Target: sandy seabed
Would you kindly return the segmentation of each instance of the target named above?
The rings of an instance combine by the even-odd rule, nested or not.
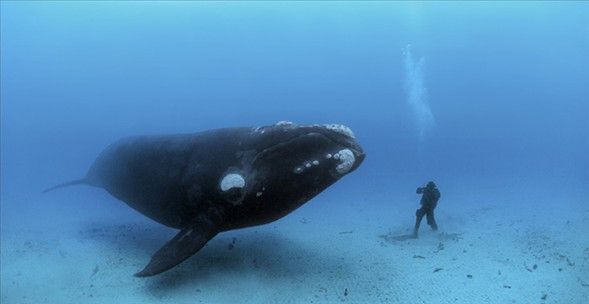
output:
[[[142,269],[154,252],[177,232],[151,221],[121,203],[102,194],[73,200],[65,194],[51,197],[20,199],[2,198],[1,260],[1,302],[6,304],[47,303],[360,303],[589,303],[589,211],[587,204],[576,212],[541,210],[515,213],[509,208],[487,204],[467,204],[473,208],[457,208],[458,203],[447,206],[440,204],[436,215],[440,230],[434,233],[423,221],[419,239],[407,239],[403,237],[411,232],[416,202],[402,204],[367,200],[336,200],[320,196],[281,220],[267,225],[223,233],[214,238],[204,249],[176,268],[152,278],[135,278],[132,274]]]

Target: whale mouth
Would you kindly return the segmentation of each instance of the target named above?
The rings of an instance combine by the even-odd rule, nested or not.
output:
[[[253,128],[255,132],[259,132],[263,134],[268,130],[276,130],[281,134],[282,140],[277,144],[282,145],[295,140],[300,137],[310,135],[314,136],[319,135],[325,138],[336,146],[341,147],[339,151],[348,150],[351,154],[345,154],[350,160],[352,156],[354,160],[348,169],[349,163],[344,166],[347,172],[353,171],[362,163],[366,156],[366,154],[360,145],[356,142],[356,138],[352,129],[342,124],[303,124],[299,125],[289,121],[280,121],[273,125],[269,126]],[[328,153],[337,153],[337,150]]]

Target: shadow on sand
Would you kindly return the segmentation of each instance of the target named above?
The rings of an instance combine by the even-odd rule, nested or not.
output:
[[[221,233],[214,238],[200,251],[181,264],[168,271],[153,277],[143,278],[136,278],[136,280],[145,282],[145,288],[155,296],[164,295],[174,290],[209,284],[222,278],[239,277],[253,277],[263,280],[286,280],[291,281],[298,278],[311,281],[314,275],[319,275],[318,266],[326,272],[335,273],[349,270],[348,263],[339,258],[331,255],[327,252],[308,243],[294,239],[271,230],[268,225]],[[118,225],[102,223],[89,225],[80,232],[80,238],[105,243],[112,248],[113,253],[120,252],[129,260],[127,264],[139,265],[137,271],[148,262],[152,254],[176,234],[176,230],[163,227],[154,223],[141,223]]]

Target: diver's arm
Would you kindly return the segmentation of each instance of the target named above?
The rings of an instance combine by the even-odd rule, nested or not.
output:
[[[421,194],[424,193],[424,188],[422,187],[418,187],[416,191],[417,194]]]

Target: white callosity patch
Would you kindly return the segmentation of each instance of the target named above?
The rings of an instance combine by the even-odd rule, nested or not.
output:
[[[332,158],[332,154],[328,153],[327,155],[326,153],[326,159],[331,159]]]
[[[279,121],[273,125],[274,127],[278,126],[279,127],[285,127],[292,126],[296,125],[292,122],[288,121]],[[253,132],[263,134],[266,132],[267,126],[258,126],[260,127],[256,127],[252,128]]]
[[[322,126],[330,130],[334,131],[352,138],[355,138],[355,136],[351,129],[348,127],[344,125],[340,124],[327,124]]]
[[[355,162],[355,157],[352,151],[348,149],[344,149],[339,151],[336,155],[339,155],[339,159],[340,163],[336,167],[336,171],[341,174],[347,173],[353,166]]]
[[[244,178],[240,175],[239,174],[231,173],[232,174],[227,174],[222,180],[220,186],[222,191],[227,191],[233,188],[242,188],[245,186],[245,182]]]
[[[314,166],[318,166],[319,165],[319,161],[318,160],[315,160],[311,161],[306,161],[300,166],[294,168],[293,172],[296,174],[300,174],[304,172],[306,170]]]
[[[260,191],[256,193],[256,197],[260,197],[263,193],[264,190],[265,192],[266,187],[262,187],[261,191]]]
[[[253,132],[260,133],[260,134],[264,134],[265,132],[265,127],[261,126],[259,127],[257,127],[253,128]]]
[[[285,126],[294,125],[294,123],[289,121],[280,121],[275,124],[277,126]]]

